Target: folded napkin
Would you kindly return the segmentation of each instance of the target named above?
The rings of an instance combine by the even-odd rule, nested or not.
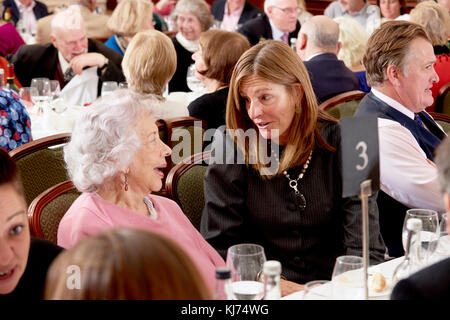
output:
[[[75,75],[70,82],[61,90],[60,97],[70,105],[83,105],[87,103],[92,103],[97,97],[97,91],[99,78],[97,75],[97,67],[91,67],[86,69],[79,75]]]

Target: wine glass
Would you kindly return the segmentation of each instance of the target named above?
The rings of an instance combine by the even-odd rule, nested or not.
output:
[[[38,114],[40,114],[44,111],[44,107],[45,105],[51,98],[50,80],[47,78],[33,78],[31,81],[31,87],[35,87],[37,89],[38,95],[36,96],[32,96],[32,99],[35,104],[35,110],[36,108]]]
[[[50,89],[52,100],[54,100],[58,99],[61,91],[60,85],[58,80],[50,80]]]
[[[227,267],[229,267],[232,273],[232,282],[231,286],[234,300],[261,300],[264,295],[264,285],[262,281],[262,276],[263,265],[266,260],[264,249],[261,245],[245,243],[243,244],[233,245],[228,249],[226,261]]]
[[[409,209],[405,216],[402,234],[403,247],[405,248],[406,244],[407,230],[406,226],[407,224],[407,220],[411,218],[419,218],[422,222],[422,229],[420,233],[420,237],[421,247],[420,253],[419,262],[425,266],[430,262],[430,259],[436,250],[438,242],[439,236],[439,224],[438,215],[436,211],[427,209]]]
[[[33,97],[34,97],[38,96],[38,92],[36,88],[34,87],[21,87],[19,91],[19,96],[29,113],[33,114],[37,111],[34,106]]]
[[[447,232],[448,218],[448,214],[446,213],[441,215],[441,221],[439,227],[439,238],[437,247],[435,253],[435,257],[433,257],[437,260],[441,260],[442,259],[450,256],[450,236]]]
[[[191,64],[188,68],[187,73],[187,84],[190,90],[194,92],[199,93],[203,92],[206,89],[201,80],[197,78],[196,73],[196,69],[195,64]]]
[[[101,95],[102,97],[106,96],[110,94],[117,89],[118,89],[118,85],[117,82],[113,81],[106,81],[102,83]]]
[[[326,300],[330,299],[331,295],[331,284],[329,280],[313,280],[315,281],[310,281],[306,283],[304,287],[303,300]]]
[[[364,279],[363,258],[358,256],[347,255],[343,256],[339,256],[336,260],[332,275],[332,295],[334,299],[345,300],[356,300],[364,298]]]
[[[120,82],[119,85],[119,89],[127,89],[128,87],[128,86],[127,82]]]

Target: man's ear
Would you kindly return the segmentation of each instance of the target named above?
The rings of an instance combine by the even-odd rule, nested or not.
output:
[[[336,54],[337,56],[340,51],[342,47],[342,42],[339,41],[337,45],[337,49]]]
[[[271,7],[270,5],[267,9],[267,12],[266,13],[269,18],[270,19],[272,15],[273,9],[272,5]]]
[[[446,212],[450,213],[450,194],[446,192],[445,191],[443,195],[444,201]]]
[[[55,48],[58,48],[56,41],[56,39],[54,35],[52,33],[50,36],[50,39],[52,43]]]
[[[300,36],[300,49],[303,50],[305,49],[307,44],[308,38],[306,34],[305,33],[301,33]]]
[[[386,69],[386,74],[389,81],[392,85],[396,86],[400,84],[400,77],[402,72],[397,66],[390,64]]]

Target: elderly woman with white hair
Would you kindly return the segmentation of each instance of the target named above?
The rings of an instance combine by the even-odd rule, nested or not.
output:
[[[177,69],[170,82],[168,88],[169,92],[175,92],[177,91],[188,92],[192,91],[187,87],[187,71],[190,65],[195,63],[191,55],[199,49],[199,39],[202,32],[209,29],[213,21],[213,17],[205,0],[179,0],[171,14],[176,21],[178,29],[176,36],[172,38],[177,55]]]
[[[359,90],[366,92],[370,92],[371,88],[367,84],[365,67],[363,66],[362,61],[365,51],[367,42],[369,37],[363,27],[354,19],[347,17],[340,16],[332,19],[339,24],[339,42],[341,43],[341,47],[337,55],[339,59],[343,61],[345,65],[357,75],[359,80]]]
[[[196,265],[212,292],[215,282],[215,268],[224,264],[223,260],[194,227],[175,202],[167,198],[150,194],[161,190],[164,175],[162,171],[166,166],[166,157],[171,154],[171,149],[160,140],[157,127],[152,114],[159,106],[157,101],[153,101],[129,90],[116,90],[110,95],[94,102],[86,113],[74,123],[71,140],[64,149],[64,156],[71,179],[78,190],[82,193],[72,205],[62,219],[58,229],[57,240],[59,245],[66,248],[72,247],[83,238],[94,235],[113,227],[128,227],[149,230],[166,236],[182,247]]]

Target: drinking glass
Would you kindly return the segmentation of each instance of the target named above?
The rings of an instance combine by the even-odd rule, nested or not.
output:
[[[304,287],[303,300],[326,300],[330,299],[331,295],[331,284],[329,280],[313,280],[315,281],[310,281],[306,283]]]
[[[332,275],[332,295],[334,299],[345,300],[355,300],[364,299],[364,279],[363,258],[358,256],[346,255],[337,258]]]
[[[128,86],[127,82],[120,82],[119,85],[119,89],[127,89],[128,87]]]
[[[232,282],[231,286],[234,300],[261,300],[264,295],[264,285],[262,281],[262,275],[263,265],[266,260],[264,249],[261,245],[245,243],[232,246],[228,249],[226,261],[227,267],[229,267],[232,273]]]
[[[441,215],[441,221],[439,227],[439,238],[437,247],[435,253],[435,258],[436,260],[440,260],[442,259],[450,256],[450,236],[447,232],[448,218],[448,214],[446,213]]]
[[[36,88],[34,87],[21,87],[19,91],[19,96],[21,99],[26,108],[29,113],[33,114],[37,111],[34,106],[33,97],[34,97],[38,96],[38,92]]]
[[[196,71],[195,64],[191,64],[188,69],[187,74],[187,84],[190,90],[194,92],[201,92],[207,90],[201,81],[201,80],[196,77]]]
[[[38,91],[38,95],[33,98],[33,102],[41,104],[42,103],[50,100],[51,98],[51,93],[50,80],[47,78],[33,78],[31,81],[31,87],[35,87]]]
[[[59,81],[55,80],[50,80],[50,89],[52,100],[55,100],[59,98],[61,90],[60,86]]]
[[[108,95],[109,94],[110,94],[117,89],[118,89],[118,85],[117,82],[113,81],[106,81],[102,83],[101,96],[103,97]]]
[[[402,234],[403,247],[405,248],[406,244],[407,232],[406,226],[407,224],[407,220],[411,218],[419,218],[422,222],[422,231],[420,232],[420,236],[421,248],[420,253],[419,262],[425,266],[431,262],[430,259],[436,250],[438,242],[439,236],[439,224],[438,215],[436,211],[427,209],[409,209],[406,214],[403,227]]]

